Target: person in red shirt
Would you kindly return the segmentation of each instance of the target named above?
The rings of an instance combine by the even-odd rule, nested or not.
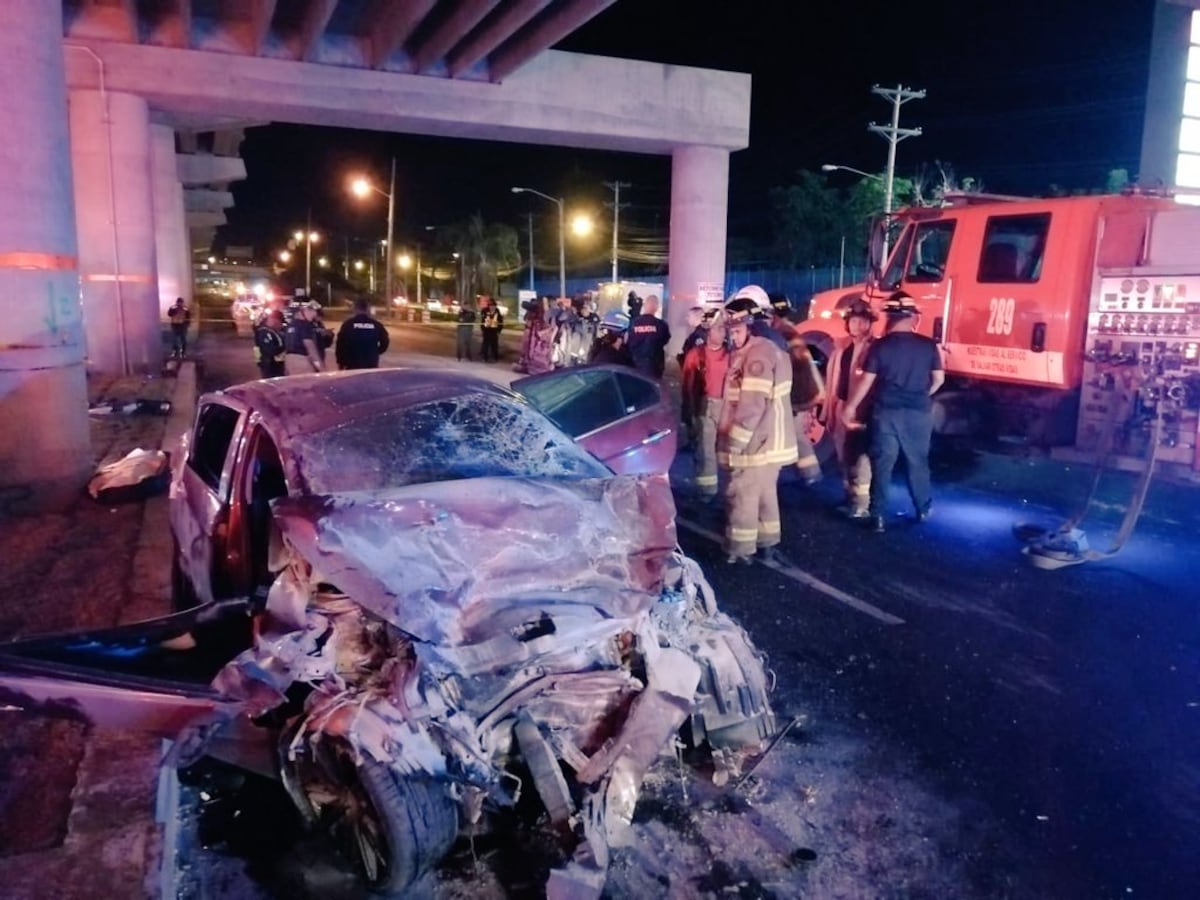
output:
[[[716,449],[717,427],[721,418],[723,389],[729,362],[729,354],[725,324],[719,312],[706,317],[707,327],[704,341],[689,346],[682,362],[682,412],[684,420],[692,436],[695,465],[695,487],[704,500],[716,499],[719,483]]]

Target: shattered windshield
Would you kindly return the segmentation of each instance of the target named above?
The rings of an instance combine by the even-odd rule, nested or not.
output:
[[[312,492],[321,494],[350,491],[371,491],[422,483],[489,477],[602,477],[611,474],[603,465],[556,429],[537,412],[507,399],[478,392],[389,411],[371,418],[356,420],[299,438],[293,444]]]

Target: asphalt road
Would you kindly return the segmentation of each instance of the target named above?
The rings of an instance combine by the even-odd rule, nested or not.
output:
[[[797,795],[758,810],[778,833],[803,818],[807,843],[783,876],[754,870],[767,864],[709,842],[691,893],[751,896],[1194,897],[1200,880],[1196,835],[1200,817],[1200,594],[1199,489],[1155,483],[1132,539],[1112,558],[1048,572],[1030,566],[1012,529],[1019,523],[1056,524],[1084,501],[1090,474],[1085,468],[1014,456],[954,454],[937,461],[934,518],[920,525],[896,518],[883,536],[869,533],[832,513],[839,489],[833,476],[807,490],[789,473],[783,475],[784,549],[792,567],[727,567],[716,540],[723,527],[721,510],[688,500],[689,455],[683,451],[675,464],[681,545],[708,571],[723,607],[746,626],[780,678],[776,704],[782,717],[805,715],[804,740],[791,741],[757,773],[768,793]],[[441,365],[453,351],[453,326],[398,326],[385,364]],[[248,341],[212,332],[200,344],[208,389],[254,376]],[[1133,488],[1129,475],[1105,478],[1084,526],[1094,549],[1107,547]],[[823,808],[794,773],[820,780],[822,766],[847,773]],[[508,381],[519,331],[505,333],[510,359],[469,368]],[[609,877],[612,896],[640,889],[626,865]],[[688,801],[654,796],[649,805],[677,803],[676,817],[689,816]],[[896,513],[908,508],[899,479],[891,497]],[[858,762],[848,767],[838,749],[854,746]],[[853,793],[846,784],[872,784],[872,793]],[[808,853],[826,866],[817,875]]]

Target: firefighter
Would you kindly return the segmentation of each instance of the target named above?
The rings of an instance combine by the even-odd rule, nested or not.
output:
[[[281,311],[274,309],[268,312],[256,326],[254,332],[254,352],[255,362],[263,379],[285,375],[285,346],[283,334],[283,315]]]
[[[733,310],[746,311],[751,314],[750,325],[750,332],[752,336],[765,338],[786,353],[788,349],[786,341],[780,333],[772,328],[768,318],[771,312],[770,302],[767,292],[758,285],[749,285],[740,289],[734,294],[726,305],[726,312]]]
[[[382,354],[388,349],[390,338],[386,327],[370,314],[370,307],[366,298],[358,296],[353,303],[354,314],[342,323],[336,335],[335,358],[340,369],[347,370],[377,368]]]
[[[899,455],[906,460],[908,486],[918,523],[928,518],[931,508],[931,490],[928,458],[933,424],[931,396],[943,385],[945,374],[938,346],[931,338],[915,333],[921,315],[912,297],[903,291],[895,291],[883,304],[887,325],[885,335],[873,344],[864,360],[862,377],[847,401],[842,413],[843,424],[849,429],[863,429],[858,410],[878,381],[878,387],[873,396],[869,452],[871,471],[869,514],[873,531],[883,532],[892,471]]]
[[[682,364],[682,414],[694,449],[695,479],[696,488],[702,499],[709,501],[717,497],[719,484],[716,448],[717,432],[721,419],[725,378],[728,370],[729,352],[726,327],[718,313],[704,317],[707,328],[703,330],[700,343],[692,343],[685,352]]]
[[[780,467],[797,462],[795,432],[790,414],[791,366],[788,356],[767,339],[750,334],[752,314],[739,303],[731,302],[727,307],[727,325],[732,351],[723,391],[723,409],[717,437],[718,460],[729,469],[729,484],[726,491],[728,563],[749,563],[756,550],[764,561],[782,562],[776,549],[782,537],[777,488]]]
[[[869,514],[868,508],[871,473],[868,455],[868,429],[848,429],[841,420],[842,408],[862,379],[862,366],[866,353],[874,340],[871,331],[877,317],[867,300],[859,298],[853,301],[842,313],[847,335],[837,341],[830,357],[827,371],[828,387],[819,418],[830,431],[845,489],[845,504],[842,510],[852,519],[866,519]],[[869,397],[860,404],[859,419],[870,419],[867,410]]]
[[[824,382],[805,341],[789,319],[792,308],[786,294],[769,294],[771,313],[770,328],[784,339],[792,365],[791,405],[797,445],[798,459],[796,466],[801,479],[806,486],[816,485],[821,479],[821,468],[808,435],[812,418],[823,403],[826,395]]]

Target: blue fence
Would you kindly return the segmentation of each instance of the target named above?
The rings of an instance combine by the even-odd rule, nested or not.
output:
[[[740,288],[750,284],[760,285],[769,292],[782,291],[795,303],[807,301],[813,294],[841,286],[848,286],[864,281],[866,269],[859,266],[835,267],[810,267],[806,269],[740,269],[726,271],[724,290],[727,297]],[[599,283],[608,279],[604,276],[567,278],[566,285],[568,296],[595,290]],[[535,278],[535,288],[539,296],[557,296],[560,282],[555,278]],[[631,276],[631,280],[660,281],[666,283],[666,295],[670,297],[670,280],[663,276]],[[529,284],[527,279],[515,283],[515,288],[526,289]]]

